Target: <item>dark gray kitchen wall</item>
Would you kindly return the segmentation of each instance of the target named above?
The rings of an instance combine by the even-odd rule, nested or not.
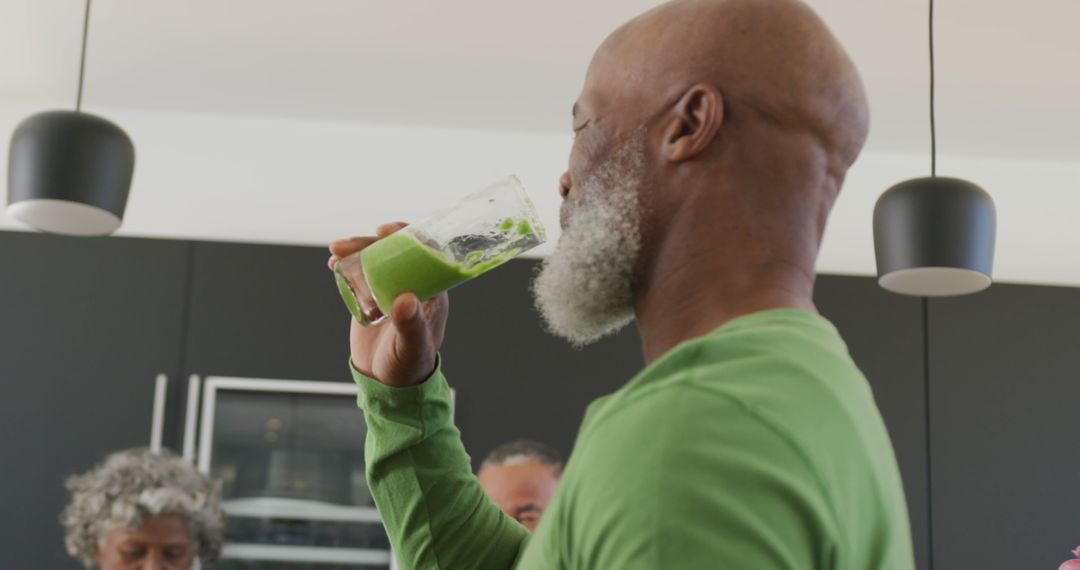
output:
[[[873,278],[863,277],[819,275],[815,289],[815,303],[823,315],[834,323],[846,342],[853,358],[867,378],[890,435],[903,480],[911,522],[916,562],[920,569],[929,568],[929,552],[930,548],[928,492],[925,369],[923,336],[924,324],[921,300],[892,294],[881,289]]]
[[[187,324],[184,369],[187,374],[352,382],[347,367],[349,318],[327,267],[328,252],[322,248],[287,246],[196,242],[193,246],[193,256],[190,295],[190,317]]]
[[[65,553],[59,515],[68,498],[62,484],[66,476],[89,469],[111,451],[149,444],[155,378],[160,372],[169,376],[171,400],[178,396],[186,280],[190,248],[189,243],[126,239],[79,239],[0,231],[0,546],[0,569],[37,569],[82,568]]]
[[[931,445],[934,555],[936,568],[1038,569],[1058,567],[1080,543],[1080,352],[1080,289],[998,284],[975,296],[931,301],[929,313]]]
[[[0,549],[0,568],[76,568],[63,553],[58,516],[64,500],[62,478],[89,467],[109,451],[148,443],[154,375],[170,375],[167,445],[180,449],[184,383],[188,374],[347,381],[348,318],[326,269],[324,248],[132,239],[71,239],[16,232],[0,232],[0,502],[0,536],[14,548]],[[984,568],[1036,568],[1061,562],[1080,537],[1077,521],[1080,465],[1072,448],[1079,431],[1071,421],[1077,399],[1079,289],[1000,285],[973,297],[930,302],[928,338],[921,301],[883,293],[872,278],[822,275],[817,282],[816,301],[823,314],[835,323],[870,383],[891,436],[907,492],[919,568],[927,568],[931,549],[940,569],[960,567],[975,559]],[[544,333],[527,289],[538,262],[519,259],[452,292],[451,318],[444,350],[444,370],[457,392],[456,419],[475,465],[494,445],[520,436],[541,439],[569,453],[585,408],[594,398],[617,389],[643,365],[638,339],[633,327],[582,351]],[[925,393],[925,340],[930,339],[930,394]],[[933,461],[928,486],[928,441]]]

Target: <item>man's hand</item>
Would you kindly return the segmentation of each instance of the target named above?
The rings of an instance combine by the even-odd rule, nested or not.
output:
[[[390,386],[403,387],[421,383],[434,372],[438,351],[443,340],[449,305],[445,292],[421,304],[413,293],[404,293],[394,300],[390,317],[377,325],[365,327],[352,319],[350,338],[352,365],[360,372]],[[358,237],[335,241],[330,246],[331,255],[328,265],[332,270],[338,261],[405,227],[404,222],[382,225],[376,231],[377,237]]]

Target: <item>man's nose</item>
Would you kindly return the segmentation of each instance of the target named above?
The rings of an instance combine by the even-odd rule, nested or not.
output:
[[[566,199],[571,189],[572,185],[572,180],[569,171],[565,171],[561,176],[559,180],[560,186],[560,194],[563,199]]]
[[[163,558],[162,552],[152,551],[148,552],[140,569],[141,570],[166,570],[167,567]]]

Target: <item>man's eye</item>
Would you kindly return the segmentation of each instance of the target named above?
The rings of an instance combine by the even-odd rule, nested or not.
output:
[[[127,561],[133,561],[141,559],[145,554],[145,550],[136,548],[134,549],[124,549],[120,551],[121,556]]]
[[[166,549],[164,553],[166,557],[174,560],[182,558],[187,554],[187,550],[182,547],[172,548]]]

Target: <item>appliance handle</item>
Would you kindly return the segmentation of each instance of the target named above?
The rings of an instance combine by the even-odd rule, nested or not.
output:
[[[155,381],[150,443],[150,452],[156,454],[160,454],[162,449],[163,430],[165,410],[165,402],[167,394],[168,377],[164,374],[158,374]]]
[[[186,411],[184,427],[183,452],[183,458],[194,464],[196,457],[196,441],[198,425],[198,414],[201,383],[201,378],[194,374],[189,377],[188,384],[188,393],[186,403]]]

